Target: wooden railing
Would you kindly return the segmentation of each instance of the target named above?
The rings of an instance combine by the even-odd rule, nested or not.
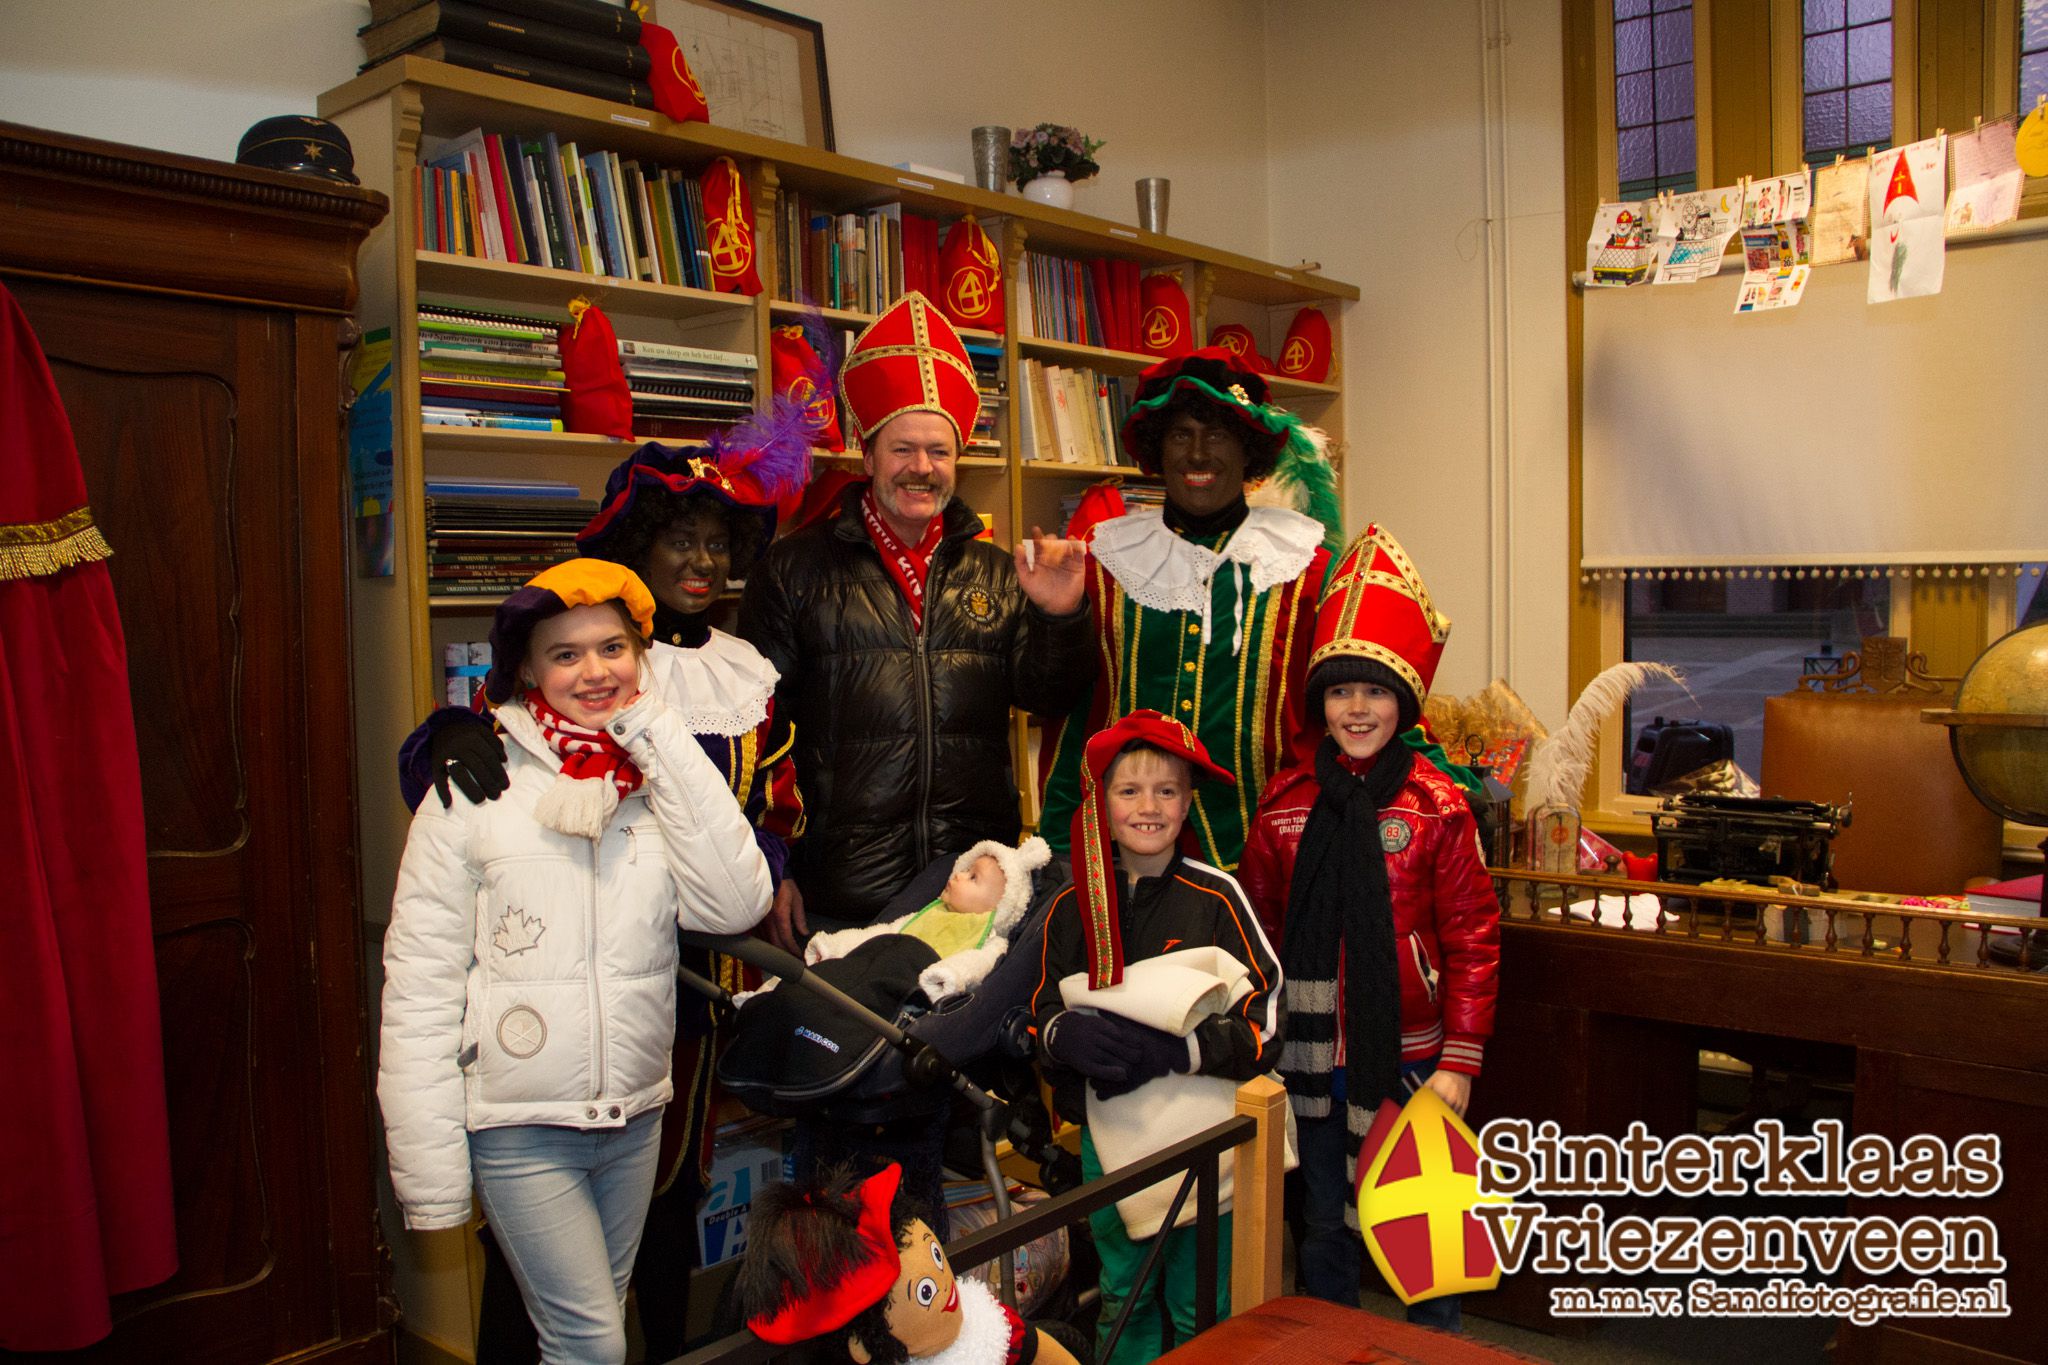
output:
[[[2042,919],[1858,899],[1848,894],[1803,895],[1763,887],[1741,890],[1511,868],[1491,868],[1505,923],[1550,925],[1593,933],[1667,937],[1785,953],[1990,973],[2048,981],[2048,926]],[[1991,950],[1994,930],[2009,930],[2014,946],[2010,959]],[[1593,911],[1573,904],[1593,900]]]
[[[1197,1271],[1197,1325],[1204,1330],[1214,1322],[1221,1156],[1234,1150],[1231,1289],[1233,1309],[1243,1309],[1280,1295],[1285,1091],[1279,1084],[1261,1077],[1238,1088],[1236,1116],[1140,1161],[974,1232],[946,1248],[956,1274],[974,1268],[1179,1173],[1182,1177],[1163,1226],[1174,1225],[1192,1189],[1196,1201]],[[785,1350],[742,1331],[683,1355],[675,1365],[749,1365],[778,1359]],[[1138,1277],[1140,1288],[1150,1280],[1166,1238],[1154,1237]],[[1125,1317],[1138,1294],[1126,1302]]]

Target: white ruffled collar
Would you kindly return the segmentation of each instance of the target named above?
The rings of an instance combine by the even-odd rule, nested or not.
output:
[[[679,714],[688,733],[736,737],[752,731],[766,718],[769,703],[780,677],[777,671],[751,644],[714,628],[703,645],[688,649],[656,641],[649,651],[650,670],[668,705]]]
[[[956,1272],[956,1284],[960,1298],[959,1310],[963,1319],[961,1331],[952,1344],[937,1353],[915,1358],[919,1365],[999,1365],[1007,1359],[1011,1327],[1002,1306],[983,1282]]]
[[[1233,651],[1241,651],[1246,588],[1254,598],[1298,577],[1309,565],[1325,534],[1321,523],[1292,509],[1274,506],[1252,506],[1245,519],[1218,550],[1211,550],[1177,534],[1165,524],[1161,509],[1143,508],[1104,522],[1095,527],[1089,551],[1136,603],[1161,612],[1192,611],[1202,616],[1204,645],[1210,640],[1211,581],[1219,568],[1229,565],[1238,585]]]

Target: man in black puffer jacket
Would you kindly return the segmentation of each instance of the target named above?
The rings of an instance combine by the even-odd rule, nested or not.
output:
[[[771,935],[789,948],[808,931],[869,923],[894,894],[937,857],[959,853],[982,839],[1015,842],[1021,824],[1010,748],[1010,707],[1056,715],[1073,706],[1091,681],[1092,632],[1078,542],[1038,538],[1012,555],[982,540],[979,516],[952,498],[957,457],[980,404],[971,369],[953,328],[919,295],[912,293],[876,321],[849,350],[840,385],[856,431],[862,435],[869,483],[848,488],[835,520],[790,536],[749,576],[739,630],[781,673],[776,708],[795,723],[798,781],[805,794],[807,830],[790,863],[799,897],[786,881],[769,923]]]

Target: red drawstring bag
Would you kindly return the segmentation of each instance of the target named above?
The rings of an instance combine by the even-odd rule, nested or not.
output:
[[[713,290],[756,296],[762,289],[762,282],[756,266],[754,211],[747,182],[729,156],[715,159],[700,178],[708,238]]]
[[[775,394],[787,397],[807,410],[818,427],[812,445],[817,449],[839,452],[845,449],[831,376],[799,324],[774,327],[771,333],[771,381]]]
[[[560,403],[566,430],[630,440],[633,436],[631,394],[620,363],[618,344],[613,328],[601,309],[581,298],[570,303],[571,320],[559,330],[559,343],[567,387]]]
[[[673,33],[665,27],[642,23],[639,42],[651,58],[650,80],[656,109],[677,122],[709,121],[708,102]]]

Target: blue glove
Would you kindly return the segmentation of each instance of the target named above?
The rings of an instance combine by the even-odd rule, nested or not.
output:
[[[1138,1045],[1125,1034],[1122,1020],[1086,1011],[1066,1010],[1055,1016],[1046,1028],[1045,1049],[1052,1060],[1097,1082],[1124,1082],[1132,1066],[1142,1060]]]
[[[1129,1065],[1122,1081],[1098,1080],[1095,1086],[1096,1095],[1104,1099],[1116,1098],[1166,1074],[1188,1072],[1191,1063],[1190,1048],[1186,1039],[1133,1021],[1113,1019],[1123,1042],[1137,1052],[1137,1059]]]

